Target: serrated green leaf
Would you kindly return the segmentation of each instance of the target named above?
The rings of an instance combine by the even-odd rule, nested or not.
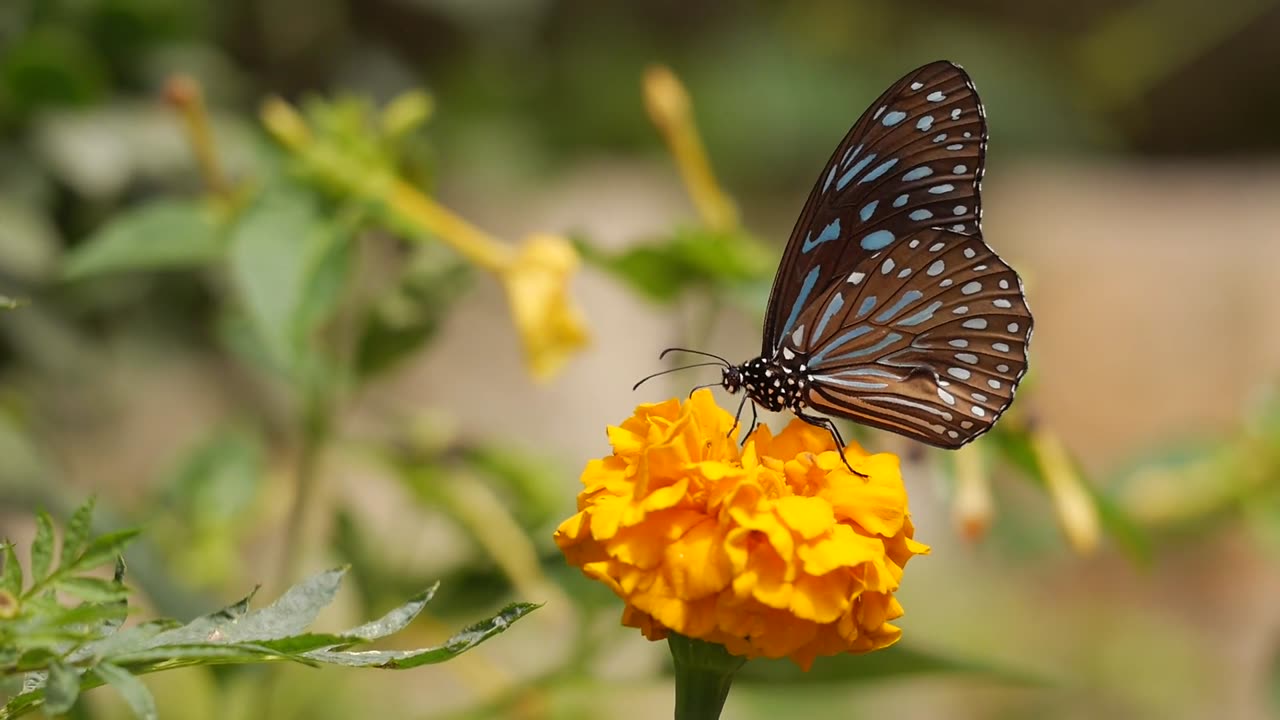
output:
[[[1,543],[3,556],[0,560],[0,589],[7,591],[16,598],[22,596],[23,572],[12,543],[6,541]]]
[[[112,664],[103,662],[91,669],[102,681],[111,686],[121,695],[136,716],[142,720],[158,720],[158,714],[154,699],[144,684],[136,677],[124,669]]]
[[[529,603],[515,603],[508,606],[493,617],[475,624],[454,636],[440,647],[419,650],[355,651],[323,650],[304,653],[305,657],[329,664],[359,667],[374,667],[386,669],[407,669],[442,662],[453,658],[494,636],[503,632],[514,622],[541,606]]]
[[[33,581],[38,581],[48,576],[51,569],[55,539],[55,533],[53,521],[49,514],[41,510],[36,517],[36,533],[30,548],[31,570]]]
[[[231,643],[265,641],[287,637],[304,632],[323,608],[331,602],[346,571],[340,568],[317,574],[292,587],[267,608],[247,612],[238,617],[227,615],[226,611],[201,617],[186,626],[166,632],[154,639],[153,646],[214,642]],[[242,607],[239,603],[231,608]]]
[[[315,662],[303,656],[258,643],[198,643],[194,644],[174,644],[139,650],[110,657],[115,664],[128,667],[140,673],[204,664],[246,664],[288,660],[314,666]]]
[[[341,634],[345,637],[370,641],[388,636],[397,632],[406,627],[420,614],[422,610],[434,597],[439,587],[437,582],[402,605],[392,610],[377,620],[355,627]]]
[[[82,600],[93,603],[102,603],[113,602],[125,599],[128,595],[128,589],[115,581],[101,578],[82,576],[62,577],[54,581],[53,586],[57,589]]]
[[[792,685],[847,684],[862,682],[877,682],[891,678],[923,675],[956,674],[983,676],[1003,682],[1025,685],[1051,685],[1050,681],[1025,670],[969,658],[962,658],[897,644],[883,650],[861,655],[847,654],[818,658],[807,673],[788,660],[757,659],[744,665],[736,674],[735,685],[743,686],[757,684],[773,687],[786,684]]]
[[[126,529],[105,534],[91,540],[80,555],[68,566],[62,568],[60,572],[69,573],[76,573],[91,570],[114,561],[122,552],[123,548],[141,532],[137,529]]]
[[[65,567],[87,547],[89,537],[95,500],[91,497],[75,511],[69,520],[64,530],[62,546],[60,552],[60,566]]]
[[[49,667],[45,687],[45,703],[43,707],[45,714],[51,716],[66,713],[70,711],[79,695],[80,685],[80,674],[74,669],[60,662],[54,662]]]
[[[171,269],[203,266],[219,258],[223,251],[221,233],[212,211],[195,201],[161,201],[116,216],[67,256],[64,272],[68,278],[76,279],[101,274],[135,270]]]

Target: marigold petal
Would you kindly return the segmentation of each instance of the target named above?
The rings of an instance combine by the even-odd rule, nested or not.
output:
[[[848,526],[836,525],[828,536],[800,545],[797,549],[797,556],[803,564],[803,570],[806,574],[817,575],[824,575],[841,568],[853,568],[864,564],[880,562],[884,556],[884,545],[882,541],[858,533]]]
[[[650,514],[647,522],[622,528],[603,545],[611,558],[638,568],[649,569],[661,566],[666,548],[690,529],[705,520],[705,516],[697,512],[676,509]]]
[[[686,532],[680,539],[666,546],[663,561],[666,579],[678,597],[697,599],[723,591],[732,581],[732,566],[725,551],[725,539],[717,523],[710,519],[705,519]]]
[[[795,582],[795,591],[792,595],[790,609],[797,617],[823,624],[835,622],[850,606],[852,579],[851,575],[845,572],[838,571],[819,576],[803,575]]]
[[[790,496],[779,499],[775,505],[776,511],[785,525],[805,540],[810,540],[830,531],[835,522],[835,518],[831,504],[822,498]]]

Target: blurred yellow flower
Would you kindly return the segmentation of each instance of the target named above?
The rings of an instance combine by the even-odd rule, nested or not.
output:
[[[508,295],[514,322],[521,336],[528,365],[535,378],[544,380],[554,376],[571,356],[588,343],[588,332],[582,313],[569,294],[568,285],[570,278],[580,263],[577,252],[565,238],[552,235],[539,234],[528,237],[517,249],[514,256],[499,271]]]
[[[789,658],[807,670],[817,656],[874,651],[897,642],[902,632],[889,622],[904,613],[895,597],[906,561],[929,548],[915,541],[897,457],[891,454],[868,455],[854,443],[845,450],[846,459],[865,479],[847,471],[828,433],[796,419],[776,438],[762,425],[739,451],[731,415],[717,406],[710,391],[700,390],[690,400],[641,405],[621,426],[608,428],[613,455],[590,461],[583,473],[577,513],[559,526],[554,538],[569,562],[608,586],[626,602],[622,623],[640,629],[651,641],[665,638],[669,631],[726,646],[730,653],[750,657]]]
[[[571,355],[586,345],[590,336],[583,315],[569,291],[569,281],[580,264],[576,249],[562,236],[534,234],[517,247],[490,236],[385,167],[370,167],[363,159],[351,155],[342,145],[314,135],[301,113],[281,99],[269,99],[262,108],[262,121],[274,137],[306,163],[325,183],[355,196],[376,201],[395,221],[397,226],[411,230],[408,236],[415,239],[430,235],[445,243],[475,265],[498,276],[507,292],[516,328],[520,334],[529,370],[536,380],[548,380],[560,370]],[[430,97],[409,93],[392,103],[382,115],[382,126],[388,133],[403,132],[421,122],[431,113]]]

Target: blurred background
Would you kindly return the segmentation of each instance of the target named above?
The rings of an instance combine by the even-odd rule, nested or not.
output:
[[[449,664],[401,673],[289,669],[275,686],[274,717],[669,717],[672,695],[665,648],[618,626],[619,602],[566,567],[550,534],[573,510],[581,466],[609,451],[603,429],[642,403],[682,394],[715,371],[693,371],[631,390],[667,346],[685,343],[741,361],[757,354],[761,315],[776,259],[816,175],[848,127],[883,88],[914,67],[942,57],[964,65],[985,101],[991,134],[984,187],[985,238],[1022,273],[1036,321],[1030,378],[1000,430],[957,457],[868,431],[862,443],[902,454],[918,535],[934,552],[912,563],[902,589],[906,653],[799,674],[769,665],[736,684],[725,717],[763,718],[809,711],[813,717],[990,718],[1266,718],[1280,713],[1280,398],[1275,394],[1280,355],[1280,44],[1280,5],[1264,0],[1142,0],[1021,3],[1008,0],[641,3],[529,0],[0,0],[0,295],[19,304],[0,314],[0,534],[26,543],[38,507],[61,515],[96,494],[101,524],[145,528],[129,559],[137,600],[151,613],[187,619],[263,585],[275,592],[305,572],[349,562],[353,572],[328,623],[373,617],[438,578],[444,585],[412,639],[429,643],[515,599],[548,603],[502,636]],[[531,330],[508,266],[487,266],[469,245],[361,178],[397,178],[511,249],[550,234],[584,262],[561,279],[589,340]],[[165,718],[261,717],[252,700],[260,669],[191,669],[147,677]],[[652,64],[666,65],[684,82],[709,163],[736,213],[710,215],[681,177],[696,157],[672,148],[642,81]],[[125,717],[121,703],[101,692],[76,717]],[[565,364],[537,367],[538,339],[563,347]]]

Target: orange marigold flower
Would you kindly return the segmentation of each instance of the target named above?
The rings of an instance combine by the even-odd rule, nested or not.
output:
[[[711,393],[702,389],[684,403],[677,400],[641,405],[621,426],[608,428],[613,455],[590,461],[583,473],[577,513],[558,527],[554,538],[569,562],[608,586],[626,602],[622,623],[640,629],[651,641],[666,638],[669,631],[723,645],[734,655],[791,659],[806,670],[817,656],[878,650],[897,641],[902,631],[890,622],[904,613],[895,597],[907,560],[930,549],[915,541],[897,456],[885,453],[869,455],[854,443],[844,450],[846,459],[864,478],[847,471],[828,432],[796,420],[775,437],[762,425],[739,450],[732,416],[716,404]]]

